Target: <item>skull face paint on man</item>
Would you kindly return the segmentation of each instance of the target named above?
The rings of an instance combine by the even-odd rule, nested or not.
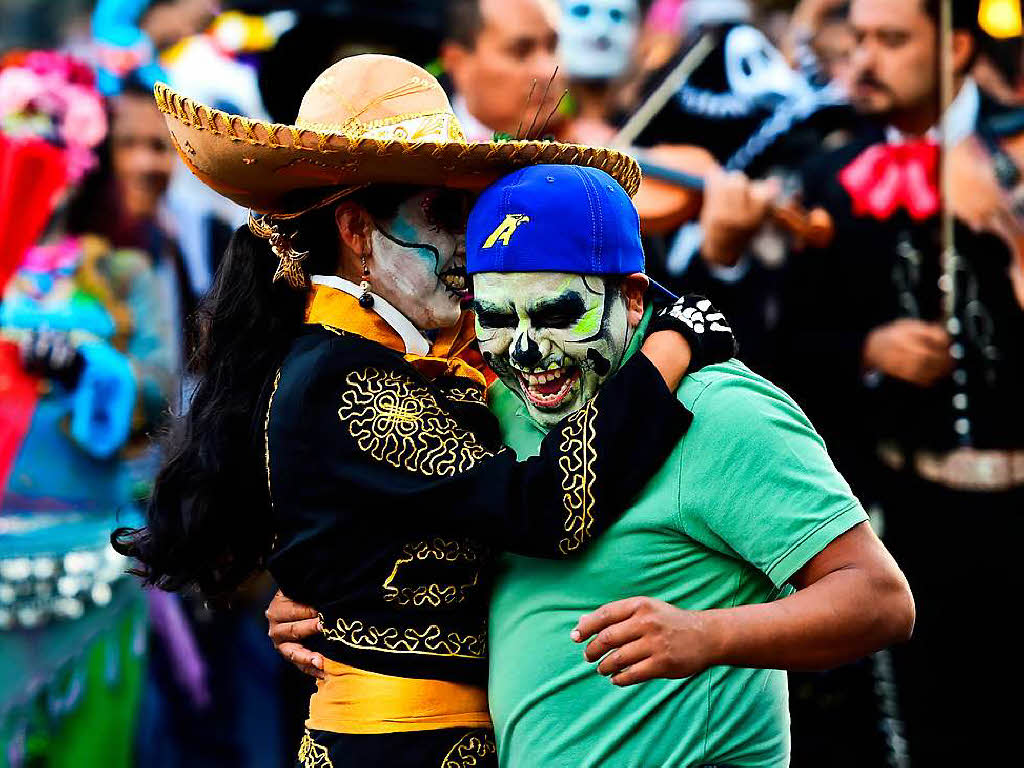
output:
[[[451,326],[457,322],[461,312],[460,302],[468,295],[465,263],[465,224],[469,198],[463,193],[431,188],[416,194],[401,203],[392,219],[376,221],[372,236],[372,260],[369,264],[371,291],[389,302],[420,330],[427,331]]]
[[[620,367],[634,330],[629,321],[626,300],[616,281],[601,276],[560,273],[505,273],[487,272],[474,275],[474,307],[476,311],[477,337],[485,360],[506,385],[523,400],[531,417],[543,426],[550,427],[581,407],[595,395],[603,382]]]

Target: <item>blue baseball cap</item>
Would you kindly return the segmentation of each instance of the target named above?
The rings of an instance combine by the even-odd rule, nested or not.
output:
[[[467,226],[467,272],[561,272],[579,274],[623,275],[644,272],[645,262],[640,236],[639,216],[630,198],[618,183],[604,171],[592,167],[568,165],[534,165],[515,171],[485,189],[469,214]],[[651,280],[651,288],[675,300],[675,295]]]

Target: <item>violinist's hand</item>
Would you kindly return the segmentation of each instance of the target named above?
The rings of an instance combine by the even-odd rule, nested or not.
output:
[[[873,369],[892,377],[923,387],[929,387],[952,372],[954,361],[950,354],[951,339],[945,329],[939,324],[911,318],[901,318],[875,328],[868,334],[863,347],[863,362],[866,368]]]
[[[700,222],[704,236],[702,256],[710,264],[721,266],[734,266],[743,254],[753,237],[769,216],[771,207],[781,192],[778,182],[774,180],[756,181],[737,171],[731,172],[712,172],[706,179]]]
[[[320,622],[317,610],[290,600],[279,590],[275,595],[265,614],[269,624],[268,634],[275,648],[280,654],[303,672],[319,679],[324,679],[323,659],[319,654],[310,651],[302,645],[301,641],[320,632]]]

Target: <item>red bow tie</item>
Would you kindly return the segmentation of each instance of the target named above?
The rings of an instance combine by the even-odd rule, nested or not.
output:
[[[854,213],[858,215],[870,214],[879,219],[887,219],[900,207],[904,207],[915,220],[923,220],[937,213],[939,209],[938,174],[939,148],[934,141],[921,139],[897,144],[876,144],[866,149],[840,173],[839,179],[852,198]]]

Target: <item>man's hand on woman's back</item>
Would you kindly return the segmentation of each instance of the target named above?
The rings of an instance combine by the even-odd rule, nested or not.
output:
[[[301,644],[303,640],[316,634],[321,631],[320,621],[317,611],[311,607],[292,601],[278,590],[265,613],[269,624],[268,635],[277,651],[303,672],[319,679],[324,679],[323,659],[320,654],[310,651]]]

